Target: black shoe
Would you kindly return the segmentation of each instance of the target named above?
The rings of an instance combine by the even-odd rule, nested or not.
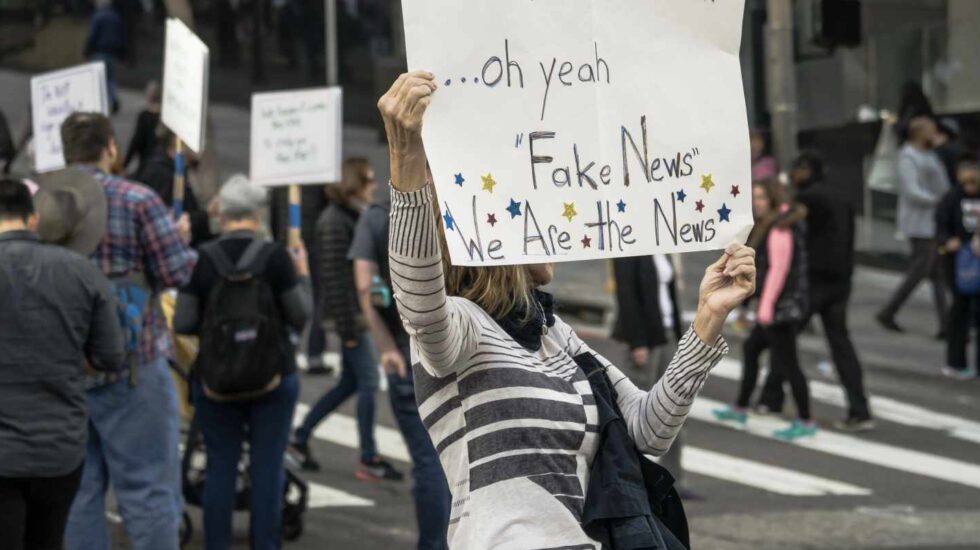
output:
[[[869,417],[862,418],[856,417],[850,417],[842,421],[835,422],[834,426],[839,430],[851,433],[856,433],[869,431],[875,429],[875,423],[873,419]]]
[[[876,321],[884,328],[888,331],[898,333],[905,333],[904,329],[898,325],[895,321],[893,317],[880,313],[875,316]]]
[[[292,442],[287,449],[287,456],[289,460],[305,471],[317,472],[320,471],[320,466],[313,456],[309,448],[308,444],[304,443]]]
[[[384,480],[393,481],[400,481],[404,479],[404,474],[395,469],[389,462],[378,457],[370,462],[361,462],[355,472],[355,477],[362,481],[380,481]]]

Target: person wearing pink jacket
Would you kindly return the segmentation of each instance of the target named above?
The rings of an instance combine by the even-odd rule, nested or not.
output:
[[[808,306],[808,292],[805,238],[805,209],[800,206],[794,207],[785,200],[783,187],[774,177],[753,182],[753,210],[757,222],[748,243],[756,249],[760,278],[757,293],[756,325],[744,344],[744,367],[739,393],[734,406],[713,410],[715,417],[741,425],[746,423],[748,406],[758,378],[760,355],[768,348],[770,352],[770,368],[778,371],[783,379],[789,382],[797,410],[797,418],[786,428],[775,432],[775,436],[788,440],[815,435],[817,428],[815,422],[811,419],[807,381],[800,365],[797,349],[797,326],[805,317]]]

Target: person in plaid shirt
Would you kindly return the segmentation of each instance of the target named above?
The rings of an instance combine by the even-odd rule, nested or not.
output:
[[[182,508],[177,393],[168,369],[173,353],[169,332],[159,308],[150,307],[144,316],[141,337],[130,375],[88,390],[89,436],[81,485],[71,510],[66,535],[67,550],[109,550],[110,544],[105,519],[105,491],[111,483],[131,545],[136,550],[176,549]],[[177,223],[158,195],[149,187],[109,174],[119,155],[111,123],[104,115],[93,113],[74,113],[63,122],[61,132],[66,163],[89,171],[103,184],[108,202],[107,232],[91,258],[106,276],[113,277],[142,273],[155,295],[165,288],[182,286],[188,281],[198,256],[188,247],[190,228],[186,216]]]

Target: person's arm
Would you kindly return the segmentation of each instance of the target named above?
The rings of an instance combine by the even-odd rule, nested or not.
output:
[[[197,254],[184,243],[168,209],[156,193],[152,193],[136,208],[139,226],[139,238],[149,274],[154,282],[161,288],[181,287],[189,281],[197,260]]]
[[[125,357],[122,333],[118,318],[116,300],[109,283],[97,269],[86,261],[86,270],[95,292],[91,323],[91,327],[85,347],[85,354],[89,364],[92,368],[102,371],[117,371],[122,367]]]
[[[770,232],[766,243],[768,254],[768,269],[761,294],[757,313],[759,322],[763,325],[771,324],[774,318],[775,306],[785,285],[791,267],[793,252],[793,234],[791,228],[775,228]]]
[[[372,302],[371,289],[374,277],[378,274],[378,265],[374,262],[363,259],[354,259],[354,265],[355,281],[361,309],[364,315],[372,335],[373,340],[380,356],[381,363],[388,373],[403,377],[407,376],[407,358],[403,357],[393,337],[384,321]]]
[[[312,287],[309,274],[308,258],[305,245],[301,240],[298,246],[287,249],[277,244],[269,261],[272,275],[270,283],[276,295],[283,314],[283,318],[287,325],[297,332],[302,332],[312,317]]]
[[[898,161],[898,175],[901,193],[904,196],[911,202],[923,206],[933,206],[938,202],[938,198],[934,192],[921,185],[916,164],[913,158],[908,155],[900,155]]]

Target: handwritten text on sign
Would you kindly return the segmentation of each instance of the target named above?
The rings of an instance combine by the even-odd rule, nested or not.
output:
[[[340,181],[342,114],[342,94],[340,88],[321,88],[317,89],[259,94],[253,94],[251,128],[251,177],[254,182],[264,185],[312,184]]]
[[[752,224],[748,134],[738,55],[743,1],[653,0],[530,2],[523,0],[404,0],[404,13],[410,68],[432,71],[439,86],[424,120],[423,138],[439,196],[439,204],[453,262],[466,265],[537,263],[722,248],[732,240],[743,240]]]
[[[205,121],[208,91],[209,49],[195,34],[178,19],[169,18],[166,25],[164,71],[161,116],[162,122],[181,139],[186,146],[195,152],[200,152],[204,145]]]
[[[63,120],[75,111],[94,112],[109,115],[104,63],[99,62],[82,65],[36,76],[31,79],[31,98],[36,170],[41,173],[60,169],[65,166],[60,129]]]

